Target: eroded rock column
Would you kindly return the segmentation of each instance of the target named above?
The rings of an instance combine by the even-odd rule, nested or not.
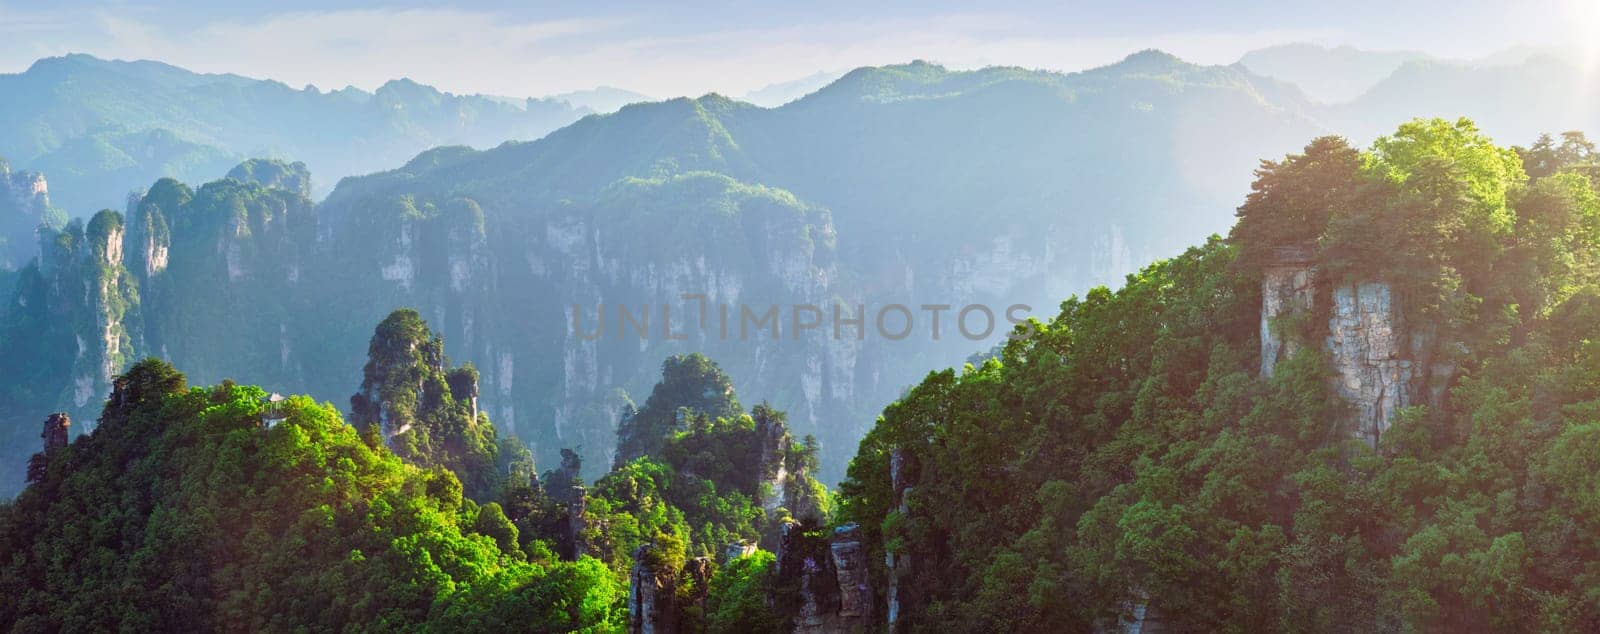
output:
[[[1336,376],[1336,390],[1354,409],[1355,434],[1375,448],[1380,436],[1392,425],[1397,410],[1411,404],[1414,364],[1409,352],[1411,347],[1402,316],[1390,286],[1383,282],[1338,285],[1333,289],[1331,313],[1325,346],[1331,357]]]

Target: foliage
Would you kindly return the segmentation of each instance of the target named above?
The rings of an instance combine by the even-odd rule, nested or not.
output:
[[[684,408],[691,413],[698,412],[712,419],[739,415],[743,411],[734,395],[731,381],[716,364],[701,354],[671,356],[662,363],[661,380],[656,384],[644,406],[630,415],[625,415],[618,425],[617,438],[616,465],[620,466],[642,456],[659,454],[664,442],[683,427]]]
[[[1545,160],[1540,177],[1529,185],[1516,154],[1491,145],[1469,122],[1410,122],[1363,154],[1334,139],[1318,139],[1302,154],[1264,164],[1232,235],[1145,268],[1117,291],[1101,288],[1063,303],[1060,315],[980,366],[934,373],[889,408],[864,440],[841,488],[842,516],[861,525],[879,557],[886,549],[910,564],[897,589],[906,628],[1081,631],[1110,627],[1141,603],[1178,631],[1591,631],[1600,626],[1591,562],[1600,557],[1593,542],[1594,417],[1600,410],[1600,350],[1593,343],[1600,286],[1592,261],[1600,234],[1586,157]],[[1279,364],[1270,379],[1257,376],[1259,276],[1283,245],[1307,245],[1323,280],[1316,292],[1325,306],[1330,285],[1377,278],[1397,286],[1408,328],[1431,330],[1458,369],[1443,399],[1402,410],[1375,448],[1351,439],[1343,402],[1331,391],[1329,362],[1315,344]],[[908,453],[913,487],[902,502],[888,480],[893,452]],[[878,565],[873,577],[882,584],[891,572]]]
[[[353,424],[359,429],[376,429],[401,458],[422,466],[443,466],[458,475],[465,485],[468,497],[485,501],[500,490],[502,471],[497,468],[499,447],[495,429],[485,414],[477,411],[478,372],[470,365],[450,369],[442,339],[433,333],[415,310],[400,308],[378,325],[371,340],[361,391],[351,397]]]
[[[98,428],[50,458],[45,477],[0,511],[0,586],[9,599],[0,606],[0,627],[13,632],[110,629],[239,631],[324,630],[500,631],[513,625],[538,631],[611,630],[621,626],[621,588],[593,558],[568,563],[532,558],[514,548],[515,531],[495,504],[479,507],[461,496],[461,485],[449,471],[407,465],[386,450],[368,446],[334,409],[297,396],[282,402],[283,421],[265,427],[261,417],[265,393],[260,388],[227,384],[210,389],[184,387],[184,377],[163,362],[149,359],[128,370],[105,410]]]
[[[706,631],[713,634],[730,634],[748,632],[777,632],[782,630],[782,621],[767,604],[766,600],[773,590],[773,578],[776,560],[772,553],[759,550],[753,554],[731,561],[711,581],[706,610]]]

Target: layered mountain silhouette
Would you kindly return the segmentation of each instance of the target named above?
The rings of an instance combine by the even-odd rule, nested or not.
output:
[[[352,90],[324,93],[226,75],[197,75],[162,64],[109,62],[78,56],[48,60],[0,81],[34,88],[1,107],[0,150],[38,160],[88,138],[106,156],[130,156],[127,171],[93,171],[93,161],[66,161],[81,170],[50,182],[50,198],[125,210],[126,238],[115,264],[107,259],[109,233],[62,227],[35,278],[24,270],[0,280],[30,296],[7,304],[0,359],[38,369],[0,399],[0,412],[17,414],[16,447],[31,446],[35,413],[61,410],[89,420],[120,360],[165,356],[203,383],[236,378],[333,399],[353,391],[370,325],[397,307],[413,306],[482,372],[484,410],[550,462],[562,446],[582,446],[601,459],[609,452],[616,423],[668,355],[702,351],[720,360],[741,391],[769,395],[799,433],[818,436],[824,481],[834,481],[877,411],[928,368],[954,365],[1003,341],[1006,308],[1026,303],[1029,316],[1051,317],[1060,298],[1121,279],[1142,262],[1170,255],[1226,228],[1259,160],[1293,151],[1318,134],[1346,132],[1357,145],[1413,115],[1472,116],[1505,144],[1532,141],[1531,123],[1584,126],[1582,77],[1551,58],[1529,57],[1520,71],[1413,60],[1353,101],[1331,106],[1243,66],[1200,66],[1158,51],[1143,51],[1110,66],[1069,74],[1003,67],[961,72],[927,62],[858,69],[803,97],[770,109],[716,95],[633,104],[544,133],[572,109],[542,110],[396,81],[370,94]],[[752,337],[695,327],[682,340],[662,335],[659,311],[647,337],[617,330],[619,308],[674,311],[675,331],[693,314],[684,294],[738,310],[818,306],[827,320],[795,336],[791,322]],[[904,340],[879,337],[873,317],[890,303],[908,306],[916,322]],[[232,179],[199,187],[268,145],[305,166],[240,169]],[[976,340],[956,332],[955,314],[968,304],[988,307],[1000,324]],[[123,135],[168,138],[166,153],[111,152]],[[105,298],[68,292],[75,279],[128,279]],[[575,310],[592,329],[604,306],[614,328],[598,339],[577,336]],[[1562,111],[1517,118],[1521,95]],[[833,307],[864,326],[832,328]],[[173,173],[190,182],[189,194],[174,181],[150,182]],[[943,329],[935,339],[930,318],[941,309]],[[339,180],[338,174],[401,166]],[[316,189],[338,183],[320,204]]]

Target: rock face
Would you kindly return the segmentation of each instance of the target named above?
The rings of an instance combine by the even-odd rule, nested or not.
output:
[[[1331,356],[1336,374],[1337,391],[1354,409],[1355,434],[1375,447],[1380,437],[1392,424],[1397,410],[1412,403],[1415,365],[1408,342],[1410,336],[1388,284],[1377,282],[1339,285],[1332,290],[1332,309],[1325,346]]]
[[[862,541],[860,528],[853,523],[834,528],[830,537],[821,539],[807,535],[801,524],[790,522],[782,528],[776,575],[778,586],[797,589],[798,604],[779,607],[789,609],[795,632],[805,634],[829,634],[864,631],[870,628],[873,618],[874,592],[870,582],[866,545]]]
[[[1350,434],[1374,447],[1394,422],[1398,409],[1420,403],[1438,404],[1453,375],[1455,367],[1439,359],[1437,335],[1432,328],[1415,326],[1407,322],[1402,303],[1389,283],[1375,280],[1333,284],[1326,290],[1318,290],[1317,271],[1308,246],[1276,248],[1262,276],[1261,339],[1261,376],[1270,377],[1276,364],[1294,353],[1302,344],[1304,333],[1294,327],[1296,319],[1311,319],[1321,305],[1327,308],[1327,326],[1321,343],[1332,367],[1334,389],[1351,407]]]
[[[1261,352],[1260,367],[1262,377],[1271,377],[1275,366],[1281,360],[1293,355],[1299,348],[1299,339],[1283,331],[1290,326],[1289,317],[1308,314],[1313,306],[1315,295],[1315,270],[1312,265],[1310,247],[1287,247],[1274,251],[1272,260],[1264,270],[1262,281],[1262,305],[1260,325]]]
[[[48,185],[43,175],[36,172],[24,171],[13,172],[5,160],[0,158],[0,269],[18,269],[35,255],[33,234],[35,229],[45,217],[45,212],[49,208]]]
[[[659,575],[648,566],[647,557],[655,547],[648,544],[639,547],[633,554],[635,564],[630,572],[628,607],[629,613],[629,633],[634,634],[670,634],[677,631],[674,610],[671,602],[675,589],[675,575]]]
[[[629,633],[634,634],[675,634],[685,629],[678,619],[686,608],[697,608],[700,613],[704,612],[714,565],[709,557],[690,558],[680,571],[664,571],[652,569],[656,546],[647,543],[634,551],[634,567],[630,571],[628,604],[629,614]],[[680,597],[677,591],[680,581],[692,588],[692,592]]]
[[[42,452],[33,455],[28,462],[27,477],[27,482],[35,482],[43,479],[48,469],[49,463],[54,454],[68,445],[69,439],[70,418],[62,411],[49,416],[43,425],[41,436],[42,442]]]
[[[858,525],[851,523],[836,528],[830,544],[831,557],[839,590],[840,604],[837,614],[842,622],[853,625],[869,623],[872,617],[874,597],[870,580],[866,546],[862,540],[862,533]]]

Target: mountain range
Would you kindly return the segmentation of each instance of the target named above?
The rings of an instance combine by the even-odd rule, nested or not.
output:
[[[1068,74],[1012,68],[955,71],[927,62],[857,69],[796,100],[769,109],[715,95],[636,104],[576,120],[576,109],[530,100],[523,109],[486,97],[460,97],[401,80],[373,92],[304,90],[227,75],[196,75],[160,64],[57,58],[0,81],[33,88],[0,105],[0,152],[45,159],[77,145],[131,161],[126,171],[93,171],[94,160],[18,159],[17,165],[50,178],[49,199],[15,207],[38,219],[66,199],[120,210],[11,240],[27,267],[0,276],[0,289],[15,287],[0,319],[0,367],[19,379],[0,396],[10,464],[20,465],[41,412],[63,410],[90,421],[117,370],[145,354],[167,357],[201,383],[232,378],[330,399],[353,391],[370,325],[398,306],[415,307],[482,374],[484,411],[548,463],[571,446],[606,464],[619,421],[668,355],[699,351],[719,359],[741,391],[765,395],[788,413],[796,433],[819,438],[824,481],[834,481],[877,411],[928,368],[949,366],[1000,343],[1005,325],[977,341],[952,333],[950,319],[964,306],[982,304],[997,314],[1018,303],[1049,316],[1060,298],[1108,283],[1226,227],[1260,157],[1281,156],[1321,133],[1344,132],[1359,144],[1413,115],[1470,115],[1504,142],[1532,142],[1531,122],[1583,128],[1593,116],[1566,101],[1587,95],[1575,69],[1553,58],[1532,57],[1511,70],[1412,60],[1351,102],[1331,106],[1243,65],[1202,66],[1149,50],[1109,66]],[[594,341],[582,336],[604,307],[692,314],[685,293],[736,308],[812,306],[865,317],[860,339],[828,329],[742,338],[694,328],[682,340],[609,332]],[[873,333],[877,311],[891,304],[906,305],[917,323],[912,336],[897,341]],[[111,152],[127,136],[164,139],[169,152]],[[246,153],[303,159],[256,163],[214,183]],[[948,306],[942,337],[933,337],[925,305]],[[320,204],[318,187],[338,183]]]
[[[404,79],[388,82],[371,93],[350,87],[329,92],[226,74],[198,74],[155,61],[112,61],[77,54],[39,60],[23,73],[0,76],[0,153],[21,167],[49,174],[57,189],[52,201],[76,216],[87,216],[99,208],[120,206],[126,195],[166,175],[196,181],[214,179],[247,157],[278,157],[305,161],[328,182],[317,191],[325,193],[339,177],[395,166],[428,147],[447,144],[488,146],[514,139],[533,140],[590,112],[564,101],[531,99],[508,103],[487,97],[454,95]]]

